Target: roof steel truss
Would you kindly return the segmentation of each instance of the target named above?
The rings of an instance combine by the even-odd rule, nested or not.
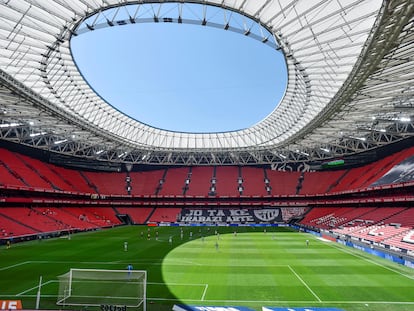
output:
[[[180,165],[198,164],[269,164],[318,161],[361,152],[410,137],[413,133],[413,84],[414,4],[409,0],[379,1],[350,0],[346,1],[299,0],[261,1],[120,1],[114,0],[103,2],[53,0],[45,2],[30,0],[0,2],[0,138],[64,154],[117,162]],[[288,69],[289,80],[285,96],[274,113],[253,127],[240,131],[221,133],[176,133],[154,128],[135,121],[106,104],[84,81],[72,59],[69,43],[71,36],[105,27],[122,26],[141,22],[190,23],[230,30],[258,40],[284,53]],[[236,20],[232,12],[238,12],[244,21]],[[192,10],[195,5],[203,6],[200,11]]]

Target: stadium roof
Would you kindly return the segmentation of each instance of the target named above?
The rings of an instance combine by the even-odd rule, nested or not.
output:
[[[283,165],[289,162],[322,161],[368,150],[411,137],[413,133],[414,19],[414,3],[409,0],[380,1],[376,0],[236,0],[193,1],[61,0],[40,1],[30,0],[2,0],[0,6],[0,135],[3,139],[63,154],[115,162],[161,164],[266,164]],[[234,31],[261,41],[284,53],[288,69],[288,84],[284,97],[276,109],[266,118],[252,127],[238,131],[214,133],[184,133],[162,130],[139,122],[117,110],[103,100],[85,81],[74,62],[70,48],[70,37],[104,27],[112,27],[141,22],[191,23]],[[236,12],[246,17],[247,23],[234,23],[229,12]],[[186,8],[193,5],[203,6],[202,14],[193,14]],[[221,10],[223,18],[221,23],[212,18]]]

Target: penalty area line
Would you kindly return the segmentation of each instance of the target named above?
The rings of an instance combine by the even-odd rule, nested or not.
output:
[[[290,303],[295,304],[310,304],[314,303],[320,306],[322,305],[318,302],[314,302],[307,300],[303,301],[297,300],[216,300],[210,299],[212,300],[205,300],[202,302],[215,303],[238,304],[249,303],[272,304]],[[321,302],[321,303],[326,304],[364,304],[366,303],[376,305],[414,305],[414,301],[352,301],[330,300]],[[194,303],[200,303],[200,300],[197,299],[175,298],[148,297],[147,296],[147,300],[160,301],[168,301]],[[47,298],[56,298],[57,295],[42,294],[42,297]],[[21,297],[33,298],[37,296],[33,294],[31,295],[21,295]],[[12,295],[9,294],[5,295],[0,295],[1,298],[5,297],[9,297]]]
[[[39,285],[38,285],[36,286],[35,286],[24,291],[17,294],[15,295],[17,296],[21,296],[25,294],[26,293],[39,288]],[[51,281],[48,281],[44,283],[40,284],[43,286],[53,282],[54,281],[49,280]]]
[[[204,301],[206,293],[208,288],[208,284],[205,284],[205,286],[201,299],[201,301]]]
[[[205,286],[205,284],[186,283],[170,283],[154,282],[148,282],[145,284],[150,285],[164,285],[169,286],[167,285],[176,286],[199,286],[197,287]]]
[[[322,301],[318,296],[307,284],[294,270],[289,264],[288,267],[291,271],[299,280],[319,302],[323,302]]]
[[[355,304],[364,304],[366,303],[376,305],[414,305],[414,302],[408,301],[349,301],[333,300],[317,302],[318,301],[300,300],[218,300],[211,299],[207,300],[203,300],[204,303],[218,304],[243,304],[247,303],[270,304],[286,304],[284,303],[293,304],[310,304],[319,306],[331,304],[346,304],[350,305]],[[176,298],[163,298],[155,297],[151,298],[147,297],[148,300],[159,301],[176,301],[188,303],[200,303],[201,301],[196,299]]]
[[[23,262],[9,266],[4,267],[0,268],[0,271],[2,271],[14,268],[15,267],[17,267],[23,265],[32,263],[32,261],[26,261],[24,262]]]

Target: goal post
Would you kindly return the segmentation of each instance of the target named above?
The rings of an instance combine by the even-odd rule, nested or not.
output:
[[[115,270],[93,269],[73,269],[62,275],[58,276],[59,282],[59,287],[57,305],[80,306],[121,306],[139,308],[144,311],[146,311],[146,296],[147,272],[142,270]]]

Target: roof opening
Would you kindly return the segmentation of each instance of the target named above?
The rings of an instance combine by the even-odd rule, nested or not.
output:
[[[133,118],[154,127],[172,131],[201,133],[232,131],[250,127],[263,119],[276,108],[286,89],[286,66],[283,54],[275,49],[273,38],[262,29],[249,32],[244,27],[238,28],[230,23],[224,23],[222,30],[213,17],[207,20],[214,27],[201,27],[188,19],[183,18],[187,23],[178,22],[180,17],[173,14],[160,16],[157,20],[152,16],[152,23],[144,22],[125,25],[119,13],[114,21],[109,24],[110,14],[115,14],[116,9],[111,9],[114,13],[106,12],[104,22],[98,22],[104,17],[92,16],[78,27],[80,35],[72,37],[71,44],[72,53],[75,61],[85,79],[98,94],[112,106]],[[199,10],[202,17],[205,9],[203,5],[192,5],[192,11]],[[243,16],[237,16],[241,19],[253,25],[253,21]],[[145,16],[136,17],[136,21],[148,21]],[[233,23],[240,25],[236,20],[236,13],[232,12]],[[115,23],[121,27],[110,27]],[[206,24],[201,18],[200,25]],[[249,36],[258,40],[249,40]]]

